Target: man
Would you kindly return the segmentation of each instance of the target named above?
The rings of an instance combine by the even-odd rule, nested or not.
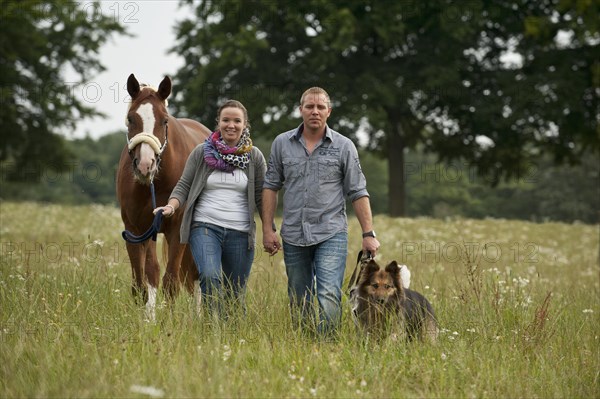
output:
[[[314,315],[312,303],[316,283],[316,294],[319,306],[318,331],[324,333],[334,332],[341,320],[341,298],[348,243],[346,207],[346,199],[350,200],[363,232],[362,249],[375,255],[380,245],[373,230],[372,216],[365,178],[361,169],[357,151],[352,141],[329,128],[326,122],[332,111],[329,95],[323,88],[313,87],[303,92],[299,108],[303,121],[299,127],[277,136],[273,142],[263,189],[263,244],[266,251],[274,256],[282,247],[275,231],[271,228],[277,204],[277,191],[283,188],[283,219],[281,233],[286,270],[288,278],[288,292],[294,325],[311,323]]]

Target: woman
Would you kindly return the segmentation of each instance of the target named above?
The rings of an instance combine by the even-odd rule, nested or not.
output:
[[[209,300],[209,307],[214,308],[214,299],[222,298],[224,293],[229,298],[239,299],[243,304],[243,296],[253,261],[256,230],[254,215],[256,209],[262,217],[262,188],[266,167],[265,158],[259,149],[253,146],[250,137],[247,109],[239,101],[229,100],[219,108],[217,120],[217,128],[204,143],[197,146],[189,156],[182,175],[171,195],[166,206],[155,208],[154,213],[162,210],[165,217],[171,216],[184,204],[184,212],[180,235],[181,243],[189,243],[200,277],[200,284],[203,297]]]

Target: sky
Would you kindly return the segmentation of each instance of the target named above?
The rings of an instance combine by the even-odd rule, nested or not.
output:
[[[179,8],[179,2],[175,0],[147,0],[129,1],[103,0],[101,3],[103,15],[114,17],[126,27],[129,32],[136,36],[130,37],[120,35],[111,37],[100,51],[100,59],[106,70],[80,86],[74,88],[73,95],[85,103],[106,114],[106,119],[100,118],[87,119],[79,121],[74,132],[64,133],[69,138],[80,138],[88,135],[93,138],[117,131],[125,131],[124,121],[129,97],[125,87],[129,74],[134,73],[138,81],[150,84],[157,87],[165,75],[173,75],[183,64],[183,58],[173,54],[167,54],[168,50],[175,42],[174,27],[177,21],[183,20],[189,13],[189,8]],[[66,79],[70,77],[67,72]]]

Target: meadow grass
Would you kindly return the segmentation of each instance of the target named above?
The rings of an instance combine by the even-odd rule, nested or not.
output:
[[[234,315],[227,321],[196,315],[191,297],[184,292],[170,305],[160,296],[156,323],[146,322],[143,310],[130,296],[131,272],[120,233],[123,229],[117,208],[101,206],[76,207],[0,202],[0,397],[382,397],[431,398],[464,397],[591,398],[600,396],[599,226],[551,223],[536,224],[520,221],[375,217],[375,224],[382,247],[377,259],[384,263],[394,259],[409,266],[412,273],[411,287],[427,296],[435,307],[441,331],[437,345],[388,341],[375,342],[358,337],[348,313],[348,305],[344,296],[344,318],[338,340],[321,339],[292,330],[287,305],[286,280],[282,254],[270,258],[257,250],[248,289],[246,316]],[[349,217],[349,248],[346,277],[350,276],[361,240],[358,222]]]

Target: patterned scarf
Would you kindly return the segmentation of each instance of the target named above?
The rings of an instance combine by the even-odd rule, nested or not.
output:
[[[213,169],[219,170],[227,172],[232,172],[237,167],[244,170],[248,165],[249,161],[249,154],[252,148],[252,140],[251,140],[249,131],[246,127],[242,133],[240,140],[235,147],[228,146],[223,140],[220,131],[213,132],[206,140],[204,148],[204,158],[209,167]]]

